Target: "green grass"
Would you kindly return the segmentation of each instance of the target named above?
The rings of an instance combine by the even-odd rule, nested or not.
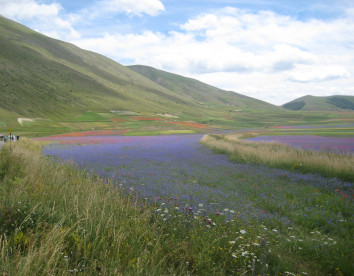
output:
[[[245,222],[238,210],[232,211],[236,214],[232,221],[226,222],[224,214],[211,214],[204,218],[199,212],[192,215],[174,210],[177,203],[168,201],[149,206],[132,195],[124,194],[110,183],[76,170],[69,165],[55,163],[41,156],[39,145],[25,139],[17,143],[5,145],[0,155],[0,251],[1,273],[7,275],[65,275],[69,274],[96,275],[234,275],[285,275],[289,272],[301,275],[331,275],[349,275],[353,271],[352,254],[353,243],[352,236],[353,223],[350,216],[352,203],[325,189],[320,189],[314,194],[313,189],[305,184],[292,187],[288,179],[280,179],[276,188],[265,181],[244,186],[243,191],[254,204],[266,212],[284,214],[294,222],[293,227],[284,227],[276,222],[269,221],[265,224],[254,221]],[[338,223],[328,224],[322,219],[336,216]],[[284,198],[288,204],[284,206],[282,201],[276,199]],[[274,197],[263,197],[272,192]],[[305,206],[309,209],[305,216]],[[221,178],[219,185],[224,185]]]
[[[105,118],[105,117],[93,112],[85,112],[79,116],[78,117],[74,119],[74,121],[83,122],[102,122],[110,121],[109,119]]]
[[[139,113],[131,111],[126,111],[120,110],[122,111],[116,110],[114,110],[111,112],[120,116],[135,116],[140,115]]]
[[[22,139],[20,143],[13,144],[11,151],[8,146],[3,149],[0,158],[0,243],[1,273],[19,275],[38,275],[80,273],[87,275],[110,275],[114,274],[133,275],[159,275],[176,274],[180,275],[197,274],[201,275],[212,274],[223,275],[245,270],[230,255],[233,246],[228,243],[229,237],[219,237],[219,230],[206,228],[204,223],[196,223],[192,216],[177,214],[178,218],[166,223],[153,206],[144,206],[144,202],[138,203],[135,198],[125,195],[100,179],[93,179],[69,166],[56,164],[42,158],[37,145]]]

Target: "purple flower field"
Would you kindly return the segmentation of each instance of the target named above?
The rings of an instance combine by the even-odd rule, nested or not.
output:
[[[325,151],[344,154],[348,153],[353,155],[354,151],[354,138],[332,137],[325,137],[313,135],[272,135],[266,136],[267,135],[246,139],[245,140],[251,141],[264,142],[268,142],[273,141],[287,144],[292,147],[299,148],[306,150]]]
[[[210,150],[198,144],[202,135],[167,135],[165,136],[126,137],[119,136],[99,137],[99,141],[108,140],[104,143],[82,145],[80,137],[70,138],[70,144],[52,144],[43,149],[43,153],[61,160],[72,161],[87,170],[102,177],[112,179],[127,192],[135,194],[141,199],[149,203],[160,203],[167,202],[180,209],[197,211],[205,215],[220,212],[225,213],[229,219],[236,216],[246,222],[250,220],[279,221],[286,225],[291,224],[295,218],[290,213],[286,214],[284,210],[295,210],[302,204],[306,205],[321,190],[336,194],[348,203],[349,212],[353,214],[351,202],[353,195],[353,184],[344,182],[337,179],[329,179],[313,174],[303,174],[277,169],[270,169],[263,166],[246,164],[231,163],[226,155],[215,154]],[[307,206],[308,213],[325,218],[325,214],[321,214],[321,210],[312,206]],[[339,216],[331,219],[331,224],[343,218]],[[292,201],[288,198],[290,194],[299,200]]]
[[[354,124],[347,124],[345,125],[333,125],[315,126],[275,126],[275,128],[280,129],[308,129],[325,128],[349,128],[354,127]]]

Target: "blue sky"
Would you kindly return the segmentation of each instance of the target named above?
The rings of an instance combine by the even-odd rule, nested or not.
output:
[[[279,105],[308,94],[322,96],[335,95],[354,95],[354,1],[350,0],[205,0],[85,0],[0,0],[0,14],[49,36],[72,43],[82,48],[103,54],[125,65],[142,64],[194,78],[223,89],[234,91]]]

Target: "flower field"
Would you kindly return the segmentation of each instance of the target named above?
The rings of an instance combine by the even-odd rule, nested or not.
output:
[[[354,124],[347,124],[343,125],[333,125],[315,126],[306,126],[302,125],[298,126],[274,126],[274,128],[279,129],[311,129],[328,128],[345,128],[354,127]]]
[[[171,124],[175,124],[179,125],[192,127],[196,128],[205,129],[209,127],[208,125],[204,124],[193,123],[183,122],[167,122]]]
[[[134,116],[130,118],[141,121],[162,121],[163,119],[159,117],[140,117],[142,116],[138,117]]]
[[[336,153],[347,154],[354,154],[354,138],[334,137],[323,137],[315,135],[263,135],[244,140],[262,142],[276,142],[288,144],[289,146],[306,150],[327,151]]]
[[[49,141],[57,138],[70,137],[80,137],[80,139],[87,137],[96,136],[110,136],[119,135],[123,135],[129,130],[91,130],[89,131],[73,132],[69,133],[54,135],[46,138],[40,139],[43,140],[49,140]],[[90,139],[89,137],[88,141]]]
[[[52,144],[45,147],[43,153],[58,160],[71,160],[79,166],[105,179],[112,179],[126,194],[135,196],[143,207],[146,204],[155,208],[156,216],[162,223],[176,225],[180,221],[182,229],[188,227],[187,215],[205,230],[191,229],[187,236],[192,240],[208,229],[219,236],[214,236],[215,242],[219,247],[210,247],[218,254],[229,256],[231,267],[233,261],[239,271],[264,273],[268,271],[272,275],[279,272],[288,275],[321,275],[325,274],[340,275],[348,275],[354,268],[352,262],[354,244],[352,240],[353,227],[354,197],[353,183],[339,180],[335,178],[327,178],[314,174],[305,174],[257,165],[232,163],[225,155],[216,154],[199,144],[202,135],[170,135],[158,136],[124,137],[120,136],[100,137],[70,138],[71,143],[66,143],[65,137],[56,139],[65,143],[64,145]],[[219,239],[224,240],[220,245]]]
[[[226,156],[214,154],[197,143],[203,137],[199,135],[183,136],[179,135],[171,136],[107,137],[92,137],[78,138],[62,139],[64,144],[74,144],[66,147],[53,145],[47,146],[44,150],[44,155],[54,155],[58,158],[65,160],[71,160],[83,167],[103,177],[112,178],[129,190],[133,190],[143,198],[153,202],[158,198],[177,198],[180,203],[187,204],[194,209],[201,203],[210,211],[220,211],[226,208],[244,210],[239,213],[247,219],[247,215],[259,217],[266,217],[261,209],[255,209],[247,206],[248,198],[245,188],[255,183],[260,182],[272,186],[281,179],[289,180],[294,185],[287,188],[291,191],[297,185],[305,185],[317,188],[324,188],[334,190],[349,186],[337,180],[321,178],[315,175],[305,175],[274,169],[268,169],[264,167],[232,163],[228,161]],[[348,198],[353,197],[354,193],[350,194],[348,189]],[[234,188],[238,185],[242,192]],[[82,143],[86,145],[76,145]],[[267,186],[262,188],[267,190]]]

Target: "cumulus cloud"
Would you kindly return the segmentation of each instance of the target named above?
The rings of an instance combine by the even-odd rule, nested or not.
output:
[[[310,66],[306,65],[297,65],[295,70],[288,74],[290,80],[297,82],[316,82],[336,79],[350,77],[350,73],[343,67],[339,66],[324,66],[314,65]]]
[[[157,0],[133,0],[135,1],[127,0],[104,0],[99,2],[95,5],[99,10],[103,12],[118,13],[126,13],[132,15],[140,16],[145,13],[151,16],[155,16],[165,9],[161,1]]]
[[[26,22],[31,22],[34,29],[44,34],[55,38],[59,38],[65,40],[80,39],[81,37],[80,33],[73,27],[71,20],[67,19],[61,14],[63,10],[62,6],[56,3],[47,4],[39,2],[35,0],[13,0],[9,1],[5,0],[0,0],[1,9],[0,14],[6,17],[17,21]]]
[[[318,72],[315,78],[308,77],[306,81],[328,79],[320,74],[321,66],[330,66],[341,62],[338,57],[342,55],[338,50],[344,50],[347,44],[353,42],[354,38],[345,35],[345,21],[324,22],[318,21],[301,22],[287,16],[278,15],[272,12],[262,11],[256,14],[233,8],[226,8],[211,14],[204,14],[190,20],[181,26],[180,31],[175,31],[165,34],[150,32],[145,32],[138,34],[106,34],[102,37],[76,41],[80,45],[91,49],[96,47],[118,60],[144,63],[166,68],[192,73],[234,72],[239,73],[261,72],[273,74],[289,71],[293,73],[287,76],[289,80],[300,81],[300,73],[306,68],[308,73]],[[345,64],[341,64],[342,68],[336,77],[348,77],[348,72],[345,68]],[[334,77],[333,73],[328,73],[329,76]],[[105,46],[107,40],[111,41]],[[330,55],[333,60],[328,60]],[[315,65],[309,69],[311,65]]]
[[[319,86],[318,82],[328,82],[334,87],[338,87],[337,94],[347,94],[353,92],[346,85],[354,86],[349,77],[354,74],[353,58],[354,30],[353,17],[349,16],[337,19],[300,21],[288,16],[279,15],[273,12],[263,11],[255,13],[233,8],[226,8],[207,14],[202,14],[181,25],[179,30],[164,34],[150,31],[137,34],[106,34],[102,37],[76,41],[82,47],[100,51],[125,64],[146,64],[165,70],[197,78],[208,83],[222,88],[236,91],[268,101],[279,104],[305,94],[323,95],[329,92],[329,86]]]
[[[62,9],[61,5],[55,3],[49,4],[39,3],[34,0],[10,0],[12,1],[4,0],[0,0],[1,11],[0,12],[3,16],[11,18],[17,20],[26,20],[34,18],[46,17],[50,17],[57,16]]]
[[[122,13],[131,16],[155,16],[166,9],[160,0],[101,0],[80,13],[61,16],[61,7],[56,4],[39,4],[34,0],[15,0],[10,3],[26,3],[42,9],[40,13],[56,18],[44,28],[39,29],[44,33],[72,42],[79,46],[108,56],[124,64],[144,64],[198,79],[221,88],[238,92],[274,103],[279,104],[306,94],[325,95],[330,89],[338,94],[354,93],[349,87],[354,87],[352,78],[354,71],[353,44],[354,46],[354,10],[349,8],[343,17],[324,20],[310,19],[303,21],[290,16],[281,15],[271,11],[249,12],[251,11],[229,7],[198,15],[188,20],[168,33],[162,33],[151,30],[136,33],[108,32],[98,35],[91,34],[90,37],[81,37],[79,31],[74,28],[76,22],[118,13]],[[16,13],[13,5],[7,5],[8,1],[0,0],[5,12],[13,17],[25,16],[20,12]],[[29,11],[28,16],[37,14]]]

